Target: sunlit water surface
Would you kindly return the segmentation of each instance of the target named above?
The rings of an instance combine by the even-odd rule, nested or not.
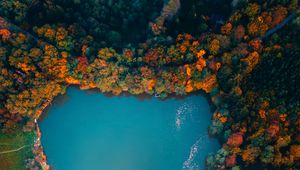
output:
[[[200,95],[190,96],[180,100],[174,99],[168,99],[163,101],[153,97],[153,98],[142,100],[132,96],[108,97],[100,93],[83,91],[70,87],[67,92],[68,99],[62,106],[54,103],[44,119],[39,122],[42,134],[42,143],[49,164],[56,170],[182,170],[191,170],[204,169],[204,160],[208,153],[215,151],[219,146],[217,141],[208,137],[207,130],[210,120],[211,115],[208,103],[206,99]]]

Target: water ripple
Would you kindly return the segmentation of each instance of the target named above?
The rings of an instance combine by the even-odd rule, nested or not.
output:
[[[185,161],[184,161],[183,165],[182,170],[200,170],[200,165],[199,152],[207,142],[207,140],[204,140],[208,138],[208,136],[206,133],[205,135],[201,135],[197,141],[191,146],[189,156],[187,160]]]

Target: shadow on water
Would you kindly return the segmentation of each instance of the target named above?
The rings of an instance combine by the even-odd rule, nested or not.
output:
[[[46,107],[41,115],[40,114],[39,121],[42,121],[47,118],[48,114],[52,107],[61,106],[62,106],[71,99],[70,98],[67,94],[63,94],[65,95],[60,95],[56,96],[50,105]]]

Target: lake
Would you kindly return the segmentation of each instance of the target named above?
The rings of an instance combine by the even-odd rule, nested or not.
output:
[[[210,109],[207,99],[200,95],[192,95],[179,100],[172,98],[165,100],[160,100],[154,97],[142,100],[132,96],[123,96],[109,97],[97,92],[91,91],[82,91],[74,87],[70,87],[67,91],[66,97],[69,98],[62,104],[53,103],[43,120],[38,121],[42,134],[42,144],[49,164],[56,170],[170,170],[191,170],[204,169],[205,156],[209,153],[215,151],[220,147],[217,140],[209,138],[207,132],[211,116]]]

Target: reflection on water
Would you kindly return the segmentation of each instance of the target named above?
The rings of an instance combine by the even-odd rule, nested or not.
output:
[[[61,96],[57,96],[56,98],[53,102],[53,104],[60,106],[62,106],[67,102],[69,101],[70,97],[67,95],[59,95]]]

